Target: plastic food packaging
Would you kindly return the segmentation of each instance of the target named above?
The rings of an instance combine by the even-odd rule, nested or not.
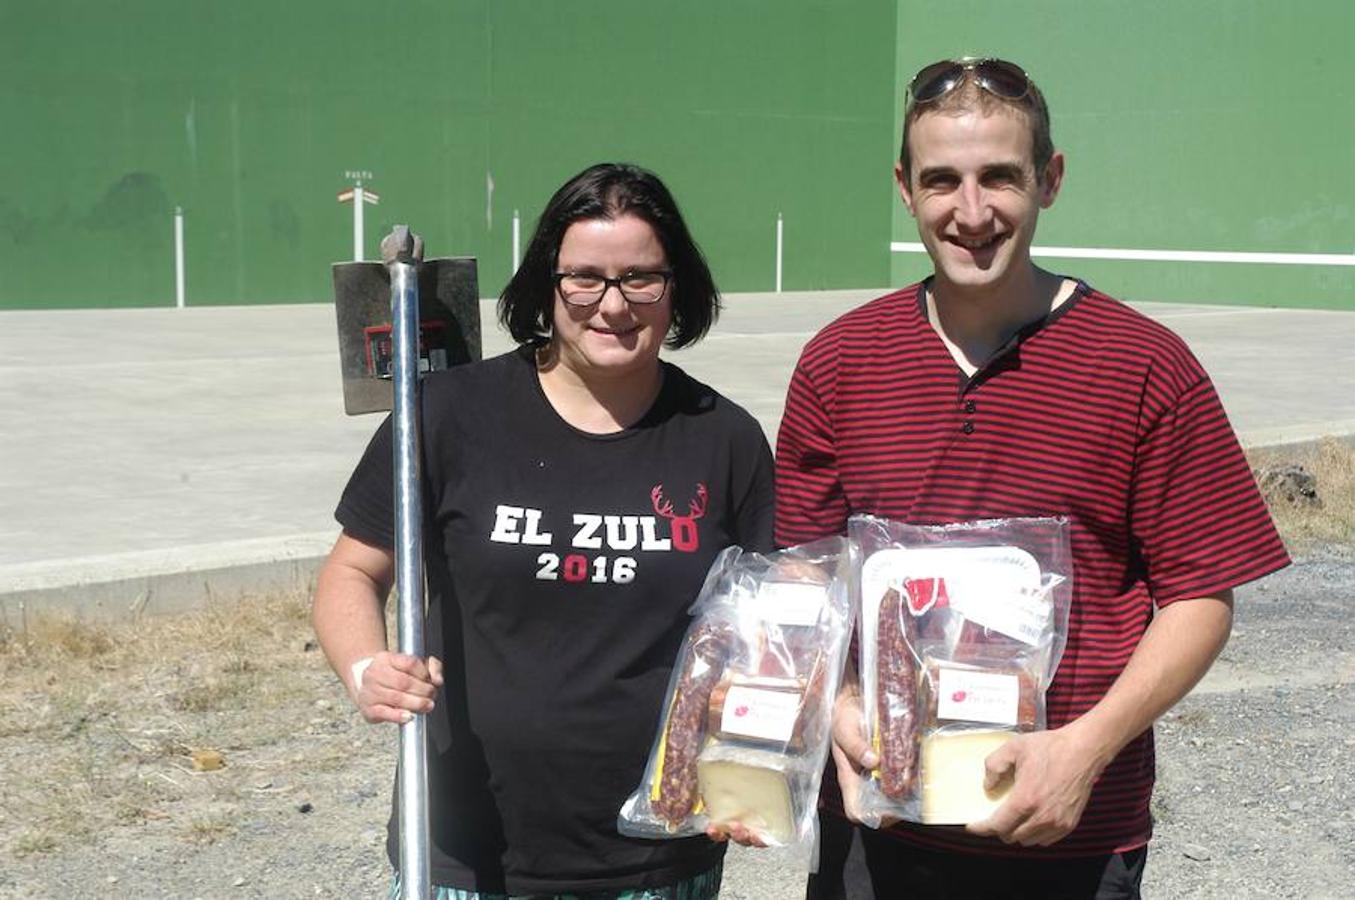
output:
[[[617,825],[622,834],[652,838],[674,838],[703,834],[709,825],[743,824],[770,846],[786,848],[792,862],[811,863],[817,844],[817,798],[828,751],[832,712],[852,632],[857,555],[854,544],[839,536],[764,555],[728,548],[715,559],[691,612],[694,617],[679,652],[643,781],[621,808]]]
[[[984,758],[1016,734],[1046,728],[1045,695],[1064,650],[1072,588],[1071,556],[1066,518],[1010,518],[934,526],[914,526],[869,516],[853,516],[848,532],[861,549],[861,631],[859,668],[868,739],[882,761],[863,784],[860,802],[864,823],[878,828],[884,816],[927,824],[963,825],[991,815],[1010,790],[1010,780],[989,791],[984,788]]]

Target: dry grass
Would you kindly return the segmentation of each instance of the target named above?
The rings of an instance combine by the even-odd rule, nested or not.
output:
[[[204,844],[210,844],[232,833],[234,826],[228,817],[220,815],[195,818],[189,824],[186,835],[187,839],[195,843]]]
[[[1331,545],[1348,545],[1355,542],[1355,445],[1332,438],[1325,438],[1316,444],[1292,448],[1270,448],[1251,452],[1248,457],[1254,469],[1299,466],[1316,480],[1316,503],[1294,502],[1273,491],[1267,499],[1277,526],[1291,550],[1300,553]]]
[[[58,840],[49,833],[41,830],[28,830],[14,842],[13,853],[20,857],[34,854],[50,852],[58,847]]]
[[[316,721],[317,705],[333,719],[350,715],[345,706],[322,699],[333,696],[337,685],[312,640],[304,596],[241,599],[193,613],[108,624],[53,617],[29,621],[26,632],[0,634],[0,781],[6,815],[0,818],[0,856],[52,853],[115,826],[168,827],[186,841],[207,844],[230,834],[231,811],[261,766],[276,760],[269,747]],[[206,747],[222,751],[227,765],[215,771],[195,771],[191,754]]]

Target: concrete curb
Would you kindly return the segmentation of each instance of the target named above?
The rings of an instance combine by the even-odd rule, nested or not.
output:
[[[294,535],[187,547],[163,551],[109,555],[0,567],[0,627],[23,631],[35,617],[56,616],[103,620],[191,610],[253,594],[311,592],[316,574],[336,536],[328,533]]]

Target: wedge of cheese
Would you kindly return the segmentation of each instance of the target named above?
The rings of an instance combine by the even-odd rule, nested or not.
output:
[[[781,844],[791,843],[795,837],[795,819],[789,774],[784,768],[785,758],[776,754],[743,750],[737,754],[711,753],[709,748],[698,760],[698,780],[705,813],[711,824],[719,825],[738,822],[756,831],[771,842]]]
[[[921,786],[921,819],[924,824],[940,824],[963,825],[986,818],[1001,804],[1011,787],[1010,780],[1003,782],[992,792],[984,790],[985,758],[1013,737],[1014,732],[991,730],[936,731],[923,737],[921,744],[920,770]]]

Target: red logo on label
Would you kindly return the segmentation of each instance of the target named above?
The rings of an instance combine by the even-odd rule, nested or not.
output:
[[[966,692],[963,690],[957,690],[952,695],[952,701],[958,704],[964,702],[967,696]]]
[[[748,714],[749,710],[749,707],[745,705],[737,706],[734,712],[735,717],[742,717]]]
[[[950,604],[944,577],[934,578],[904,578],[904,586],[907,594],[909,611],[915,616],[919,616],[933,608],[945,608]]]

